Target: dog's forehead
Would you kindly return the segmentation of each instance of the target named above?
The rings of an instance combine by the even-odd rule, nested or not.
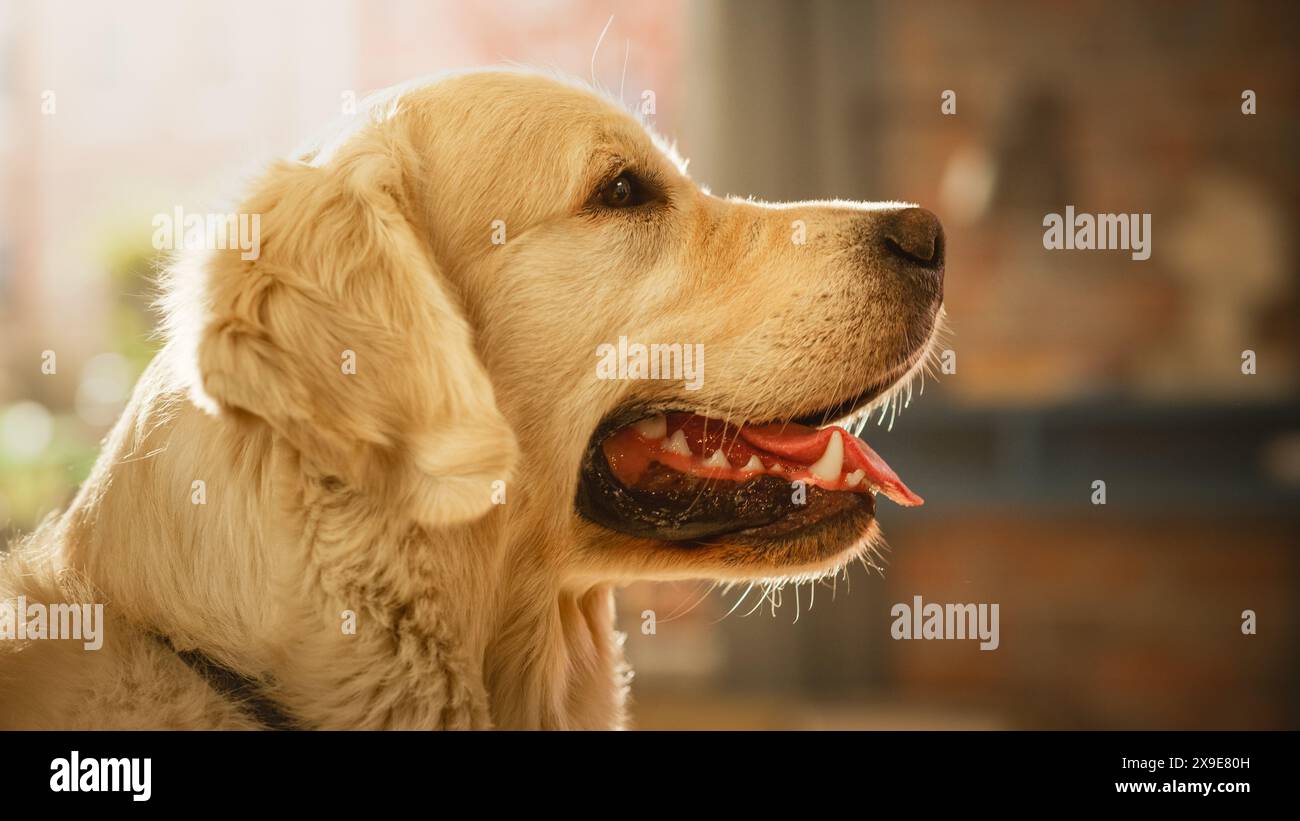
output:
[[[426,86],[421,93],[434,107],[450,107],[460,118],[477,119],[502,139],[514,141],[525,139],[545,140],[554,152],[576,157],[586,155],[594,166],[605,165],[614,157],[630,164],[654,166],[666,165],[684,173],[685,165],[673,148],[616,99],[579,81],[524,71],[485,71],[460,74]]]

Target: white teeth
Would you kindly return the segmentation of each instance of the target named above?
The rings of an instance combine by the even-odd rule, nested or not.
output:
[[[645,439],[656,440],[664,438],[667,434],[667,426],[666,417],[661,414],[641,420],[633,425],[634,430]]]
[[[779,474],[785,472],[783,468],[780,463],[774,462],[768,470],[772,473]]]
[[[667,452],[685,456],[690,456],[692,455],[682,430],[678,429],[668,440],[663,449]]]
[[[845,479],[846,486],[850,488],[856,487],[861,482],[865,476],[865,471],[861,470],[855,470],[855,471],[847,475]]]
[[[740,469],[749,472],[760,472],[764,470],[764,468],[761,462],[756,455],[751,455],[749,461]]]
[[[809,469],[810,473],[817,478],[830,482],[839,480],[843,461],[844,448],[841,433],[837,430],[832,435],[823,454]]]
[[[723,468],[730,469],[732,466],[726,458],[722,451],[718,448],[703,464],[704,467],[715,468]]]

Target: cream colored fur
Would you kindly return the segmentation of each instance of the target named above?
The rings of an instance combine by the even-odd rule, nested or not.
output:
[[[712,197],[689,181],[680,162],[627,115],[596,95],[550,79],[512,72],[466,74],[389,92],[294,161],[273,165],[239,208],[262,216],[261,256],[250,262],[224,250],[178,260],[166,280],[166,339],[72,506],[13,549],[0,568],[0,598],[104,602],[109,620],[103,649],[86,653],[76,641],[0,642],[0,727],[245,727],[250,721],[151,636],[155,631],[268,683],[268,692],[309,726],[328,728],[606,728],[623,726],[628,677],[613,621],[613,586],[635,578],[757,578],[830,571],[863,549],[869,535],[826,556],[796,551],[762,557],[725,544],[688,556],[603,531],[578,517],[572,507],[582,449],[601,417],[632,397],[662,403],[688,399],[721,418],[785,416],[828,405],[883,375],[902,376],[914,363],[886,287],[867,284],[837,237],[865,208],[848,202],[777,207]],[[679,384],[594,381],[595,346],[620,336],[703,342],[710,354],[705,391],[687,397]],[[632,225],[582,211],[595,185],[616,163],[633,163],[658,175],[674,198],[674,211],[655,224]],[[791,220],[806,220],[813,249],[791,248]],[[507,229],[506,245],[490,242],[495,219]],[[345,610],[356,614],[356,635],[341,630]],[[506,482],[507,503],[491,501],[496,481]],[[191,502],[196,480],[206,486],[206,505]],[[344,352],[355,353],[356,373],[343,373]]]

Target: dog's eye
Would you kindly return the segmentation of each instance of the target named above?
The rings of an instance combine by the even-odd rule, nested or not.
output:
[[[602,204],[610,208],[627,208],[641,204],[647,200],[645,189],[636,178],[625,172],[615,178],[604,185],[599,193]]]

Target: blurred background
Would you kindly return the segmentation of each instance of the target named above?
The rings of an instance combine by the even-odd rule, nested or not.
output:
[[[1300,338],[1296,235],[1300,204],[1300,10],[1285,3],[773,2],[345,0],[310,2],[7,2],[0,3],[0,532],[8,540],[67,503],[152,352],[153,214],[204,211],[238,193],[241,181],[339,115],[349,97],[437,70],[512,61],[595,79],[636,107],[653,98],[648,120],[690,157],[692,175],[715,192],[784,200],[826,197],[911,200],[937,211],[948,230],[947,300],[956,372],[940,374],[893,424],[864,435],[928,501],[917,511],[880,506],[889,547],[884,575],[857,566],[833,583],[781,590],[778,608],[757,589],[714,590],[708,584],[632,585],[620,597],[633,667],[635,727],[662,728],[1300,728]],[[973,641],[892,641],[890,607],[919,595],[927,602],[999,603],[1001,647],[982,653]],[[1151,213],[1152,257],[1136,262],[1124,251],[1044,251],[1042,219],[1070,205],[1089,213]],[[1242,634],[1242,611],[1256,612],[1257,634]],[[1093,505],[1093,481],[1107,482],[1107,504]],[[1241,111],[1246,89],[1255,92],[1256,114]],[[1242,373],[1245,350],[1255,352],[1256,373]],[[644,610],[657,615],[653,634],[642,632]]]

